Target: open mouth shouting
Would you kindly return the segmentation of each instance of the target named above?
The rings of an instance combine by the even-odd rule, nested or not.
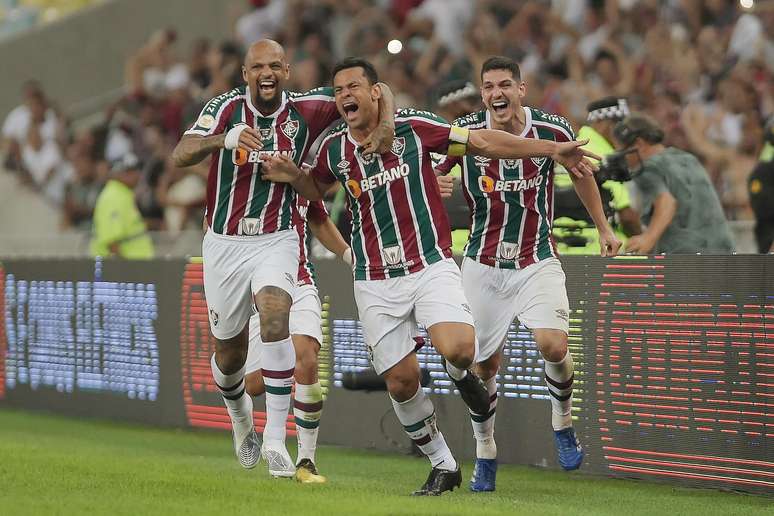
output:
[[[508,110],[509,104],[506,100],[497,100],[491,103],[491,107],[495,114],[500,115],[506,114]]]
[[[277,81],[273,79],[263,79],[258,82],[259,91],[261,96],[265,98],[270,98],[275,96],[277,92]]]
[[[354,119],[359,108],[358,104],[353,100],[347,100],[342,103],[342,110],[344,111],[344,115],[347,120],[351,120]]]

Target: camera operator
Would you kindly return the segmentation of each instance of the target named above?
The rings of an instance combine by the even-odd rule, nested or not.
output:
[[[774,115],[765,126],[765,146],[761,153],[759,162],[752,172],[748,180],[748,189],[751,205],[755,215],[756,223],[754,231],[759,253],[774,252]]]
[[[642,221],[647,227],[643,233],[630,238],[626,247],[627,252],[635,254],[666,253],[730,253],[735,249],[732,236],[717,194],[705,170],[696,157],[684,151],[662,145],[664,133],[651,118],[640,114],[632,114],[616,125],[613,130],[614,140],[619,151],[610,158],[619,158],[625,162],[642,198]]]
[[[556,213],[553,232],[559,254],[580,254],[599,255],[600,249],[598,232],[575,190],[568,174],[557,170],[554,184]],[[641,228],[638,215],[630,206],[630,198],[626,185],[621,182],[630,180],[624,169],[623,175],[610,170],[604,164],[596,175],[605,213],[619,240],[626,243],[626,237],[641,233]],[[606,97],[590,103],[588,107],[587,124],[580,128],[577,139],[588,139],[589,143],[584,147],[598,155],[604,157],[614,152],[612,142],[612,132],[614,125],[630,113],[626,98]]]

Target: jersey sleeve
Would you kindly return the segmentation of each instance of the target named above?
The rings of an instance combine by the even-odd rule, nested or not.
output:
[[[327,145],[323,145],[316,156],[313,164],[312,164],[310,173],[314,179],[321,183],[328,184],[332,184],[337,181],[337,179],[330,167],[328,163]]]
[[[576,137],[575,133],[567,119],[561,116],[552,114],[546,114],[543,118],[542,122],[552,128],[555,137],[555,141],[560,142],[574,141]]]
[[[307,217],[309,220],[313,220],[317,222],[323,222],[327,219],[329,215],[327,209],[322,201],[318,200],[319,201],[309,201],[309,204],[307,213]]]
[[[462,157],[456,156],[444,156],[439,164],[435,168],[436,170],[444,175],[448,175],[454,167],[462,164]]]
[[[190,128],[183,133],[186,135],[190,135],[209,136],[223,133],[228,124],[228,121],[239,97],[233,93],[233,91],[214,98],[209,101],[202,109],[196,120]]]
[[[306,122],[309,129],[311,139],[314,140],[335,122],[339,120],[340,116],[336,106],[333,88],[329,87],[320,87],[301,94],[297,94],[293,98],[293,103]]]
[[[467,145],[468,129],[452,126],[445,120],[432,112],[410,109],[399,111],[396,117],[396,123],[401,122],[409,123],[422,142],[425,151],[446,154],[462,155],[464,151],[460,152],[459,146]]]

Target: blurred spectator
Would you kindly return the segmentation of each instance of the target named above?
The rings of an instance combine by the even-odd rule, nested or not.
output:
[[[112,256],[129,259],[149,259],[154,257],[154,247],[142,217],[136,205],[134,189],[140,181],[142,164],[137,156],[130,152],[111,164],[110,177],[97,198],[93,216],[93,236],[91,244],[91,251],[94,256]]]
[[[755,236],[759,253],[774,252],[774,117],[771,117],[766,127],[765,140],[767,148],[761,153],[760,160],[748,178],[748,190],[753,211],[756,219],[755,230]]]
[[[159,181],[156,193],[159,202],[163,209],[165,228],[174,234],[178,233],[184,229],[196,229],[201,227],[201,222],[204,216],[204,207],[206,199],[206,182],[209,169],[208,164],[204,162],[194,166],[181,169],[175,166],[170,158],[166,160],[164,172]]]
[[[283,26],[287,22],[288,0],[247,0],[253,10],[242,16],[237,22],[235,29],[236,37],[243,48],[249,47],[253,43],[264,38],[275,39]]]
[[[54,141],[57,137],[59,122],[54,110],[49,107],[43,91],[37,81],[31,80],[25,82],[22,89],[23,103],[12,110],[7,116],[2,127],[3,150],[6,154],[6,169],[19,171],[23,169],[22,158],[22,148],[29,137],[30,126],[34,123],[37,127],[37,134],[44,141]]]
[[[74,176],[71,182],[65,186],[63,209],[63,226],[85,230],[89,230],[92,225],[92,217],[98,196],[102,185],[98,182],[97,173],[97,162],[86,152],[77,150],[71,160]]]
[[[631,237],[626,246],[626,252],[638,254],[665,253],[729,253],[734,251],[733,239],[716,193],[704,169],[695,157],[683,151],[662,145],[664,134],[655,121],[644,115],[632,114],[614,127],[614,137],[618,149],[626,152],[627,163],[642,197],[641,219],[646,228],[642,234]]]
[[[436,108],[435,112],[451,123],[456,119],[479,110],[483,108],[479,89],[472,82],[463,80],[455,80],[442,85],[438,90]]]

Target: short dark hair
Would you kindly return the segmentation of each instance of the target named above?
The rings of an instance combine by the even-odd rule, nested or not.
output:
[[[627,147],[632,145],[638,137],[651,144],[657,144],[662,142],[665,136],[664,132],[655,120],[648,116],[640,113],[635,113],[628,116],[614,126],[613,133],[617,139]]]
[[[350,57],[342,60],[335,64],[332,72],[331,79],[335,78],[336,74],[343,70],[354,68],[362,68],[364,76],[369,80],[370,85],[373,85],[379,82],[378,75],[376,70],[372,63],[371,63],[365,59],[357,57]]]
[[[511,72],[514,79],[521,80],[521,77],[519,65],[513,59],[503,56],[494,56],[487,59],[483,64],[481,70],[481,78],[483,81],[483,76],[485,72],[493,70],[507,70]]]

